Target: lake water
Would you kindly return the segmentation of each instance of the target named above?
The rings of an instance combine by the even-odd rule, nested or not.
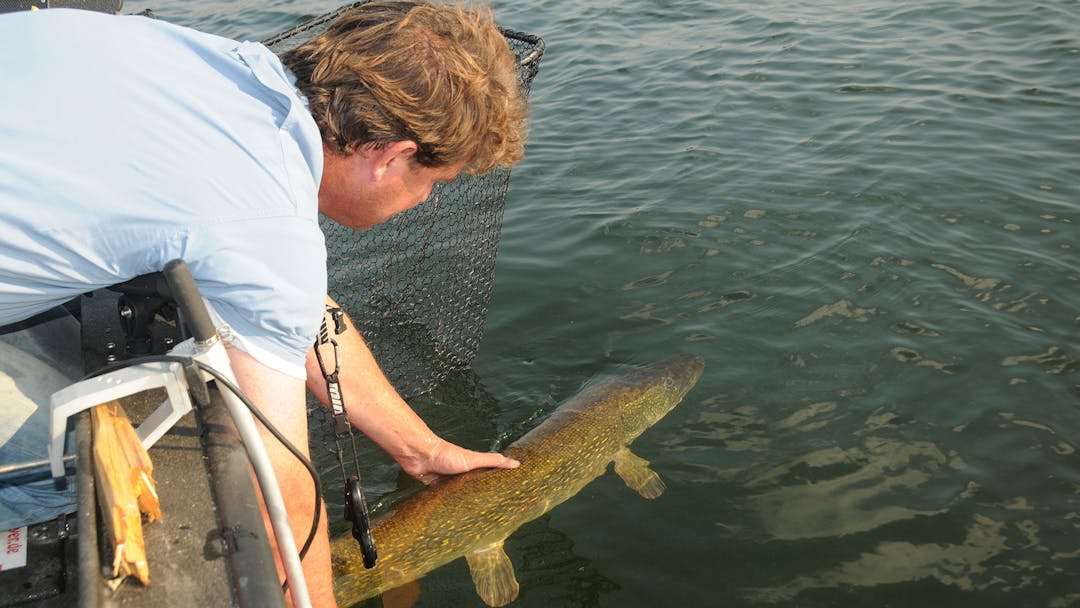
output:
[[[634,444],[669,484],[665,496],[646,502],[610,474],[513,537],[507,546],[523,589],[516,606],[1080,606],[1080,44],[1080,1],[885,1],[554,0],[540,3],[495,2],[500,24],[544,37],[548,49],[532,89],[532,136],[526,159],[513,172],[488,327],[473,369],[416,406],[439,433],[478,450],[497,447],[520,434],[591,379],[683,350],[704,356],[707,371],[685,402]],[[126,12],[152,6],[160,17],[237,38],[262,39],[339,5],[338,1],[127,2]],[[419,606],[479,606],[462,560],[424,578]],[[383,455],[365,446],[371,498],[393,491],[397,472]]]

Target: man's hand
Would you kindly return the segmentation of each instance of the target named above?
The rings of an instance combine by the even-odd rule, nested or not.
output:
[[[415,462],[401,463],[404,471],[428,485],[440,476],[457,474],[480,468],[501,468],[506,469],[519,467],[520,463],[497,452],[479,452],[466,449],[436,437],[431,449],[425,458],[418,458]]]
[[[349,422],[375,442],[399,463],[406,473],[428,484],[439,475],[451,475],[481,468],[516,468],[519,463],[498,453],[471,451],[446,441],[436,435],[399,395],[382,372],[369,349],[350,319],[346,318],[347,331],[335,335],[340,361],[339,382]],[[324,405],[329,401],[324,377],[313,348],[307,358],[307,387]],[[332,349],[326,347],[324,361],[333,356]],[[337,305],[328,297],[329,306]]]

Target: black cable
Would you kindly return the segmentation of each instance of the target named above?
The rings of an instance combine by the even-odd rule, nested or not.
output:
[[[111,364],[85,376],[83,380],[93,378],[114,371],[146,363],[173,362],[185,365],[193,363],[200,369],[214,377],[216,381],[237,396],[249,410],[267,429],[308,471],[312,478],[315,488],[315,505],[310,532],[299,554],[300,559],[303,560],[315,537],[321,516],[322,494],[321,480],[310,460],[306,457],[266,419],[262,413],[238,387],[216,369],[192,357],[175,355],[147,355]],[[288,581],[286,580],[282,589],[287,589]]]

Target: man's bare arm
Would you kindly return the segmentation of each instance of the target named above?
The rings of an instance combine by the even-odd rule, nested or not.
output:
[[[512,468],[518,465],[516,461],[497,453],[471,451],[446,441],[436,435],[399,395],[380,369],[373,355],[351,321],[347,319],[348,330],[344,333],[333,337],[338,341],[342,364],[339,378],[349,421],[395,459],[406,473],[426,481],[428,475],[455,474],[478,468]],[[329,402],[324,378],[313,349],[307,359],[308,388],[324,403]],[[336,306],[332,299],[327,297],[328,306]]]

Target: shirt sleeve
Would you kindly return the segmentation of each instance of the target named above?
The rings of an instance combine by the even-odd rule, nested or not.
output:
[[[192,239],[207,239],[205,243],[191,243],[204,254],[188,262],[204,297],[209,303],[216,322],[227,324],[238,345],[261,363],[295,377],[305,378],[304,361],[321,323],[326,291],[326,259],[324,239],[316,221],[292,217],[246,220],[240,225],[221,224],[208,227]]]

